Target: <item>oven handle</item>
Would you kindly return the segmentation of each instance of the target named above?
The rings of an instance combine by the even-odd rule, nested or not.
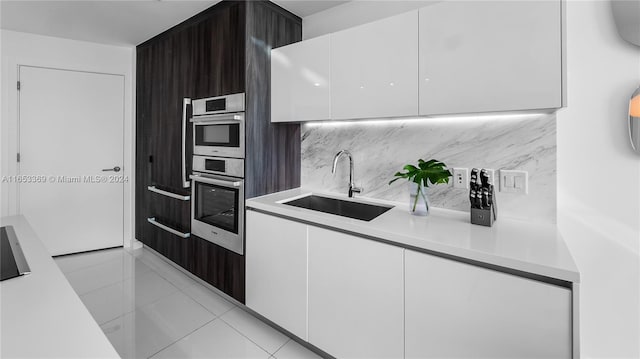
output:
[[[242,181],[232,181],[216,179],[208,177],[206,177],[198,175],[190,175],[190,178],[195,181],[198,181],[210,184],[218,185],[226,187],[239,187],[242,185]]]
[[[232,123],[240,121],[243,119],[243,113],[222,113],[224,114],[207,115],[203,115],[193,116],[190,122],[196,123],[196,124],[204,122],[210,122],[219,123],[222,121],[229,121],[229,123]]]
[[[183,98],[182,121],[182,175],[183,187],[186,188],[190,187],[190,181],[187,180],[186,155],[186,144],[187,122],[187,108],[191,103],[191,98]]]

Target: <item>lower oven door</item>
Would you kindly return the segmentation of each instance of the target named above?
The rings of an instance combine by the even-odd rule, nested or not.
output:
[[[243,254],[244,232],[244,180],[219,176],[199,175],[195,174],[190,177],[192,181],[192,211],[191,232],[195,235],[239,254]]]

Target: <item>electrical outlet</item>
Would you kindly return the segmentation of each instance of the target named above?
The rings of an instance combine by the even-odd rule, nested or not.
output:
[[[510,170],[500,170],[500,191],[507,193],[513,193],[528,194],[528,171]]]
[[[453,168],[453,188],[468,189],[469,187],[469,172],[468,168]]]

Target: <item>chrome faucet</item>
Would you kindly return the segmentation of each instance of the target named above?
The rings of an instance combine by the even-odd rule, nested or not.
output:
[[[353,179],[354,169],[354,164],[352,156],[350,152],[346,150],[342,150],[336,154],[333,161],[332,174],[334,174],[336,169],[337,163],[340,157],[344,154],[348,156],[350,168],[349,175],[349,184],[348,197],[353,197],[353,193],[362,193],[364,188],[359,188],[355,186]]]

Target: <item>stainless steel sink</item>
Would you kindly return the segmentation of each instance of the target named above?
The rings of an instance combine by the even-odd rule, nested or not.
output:
[[[287,201],[281,203],[288,205],[322,212],[365,221],[370,221],[394,207],[392,206],[384,206],[365,203],[338,199],[315,195],[312,194],[307,196]]]

